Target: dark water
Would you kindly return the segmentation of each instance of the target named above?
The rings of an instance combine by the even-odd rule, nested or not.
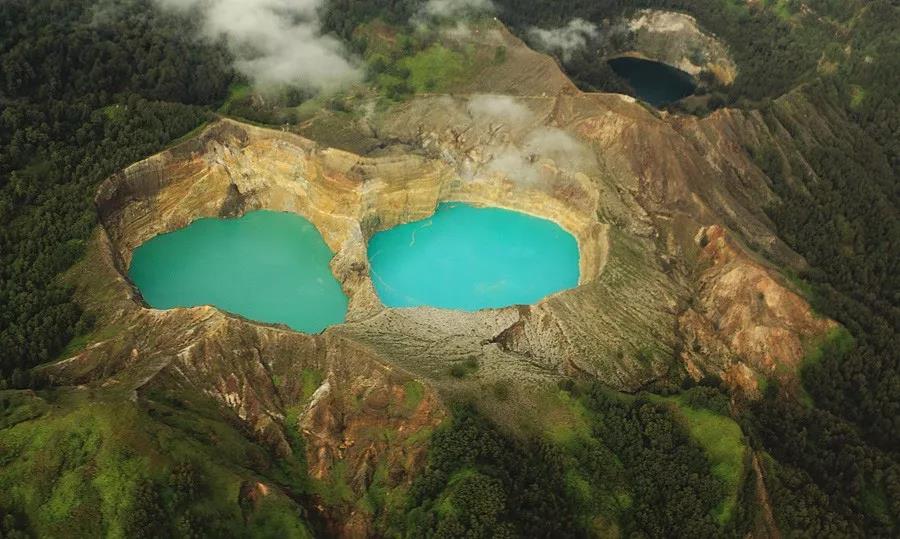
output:
[[[328,267],[333,255],[316,228],[308,220],[293,214],[257,210],[238,219],[201,219],[180,230],[153,238],[135,250],[129,272],[130,279],[137,285],[148,305],[159,309],[211,305],[262,322],[283,323],[298,331],[318,332],[331,325],[343,322],[347,310],[348,300]]]
[[[638,97],[656,107],[677,101],[692,94],[695,90],[696,86],[691,77],[687,73],[662,63],[630,57],[622,57],[609,60],[610,67],[620,76],[625,79],[634,90]]]
[[[469,311],[519,304],[531,304],[555,292],[577,286],[579,277],[579,253],[576,239],[554,222],[520,213],[496,208],[478,208],[459,203],[441,204],[433,216],[424,220],[401,225],[374,235],[368,245],[372,279],[378,294],[385,305],[392,307],[428,306]]]

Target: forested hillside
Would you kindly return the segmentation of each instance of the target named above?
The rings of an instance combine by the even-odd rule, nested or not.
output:
[[[73,336],[90,328],[91,321],[82,317],[68,290],[57,281],[57,275],[77,260],[96,221],[92,200],[97,184],[114,171],[156,151],[203,123],[209,116],[209,106],[225,98],[232,76],[228,59],[222,50],[201,46],[189,36],[195,31],[184,18],[162,15],[148,2],[99,3],[89,0],[16,0],[0,3],[0,109],[0,269],[0,379],[9,377],[14,385],[28,383],[24,369],[56,357]]]
[[[898,523],[898,445],[900,441],[900,304],[898,240],[900,236],[900,172],[897,149],[900,141],[900,102],[896,88],[900,64],[900,42],[896,30],[900,24],[897,8],[886,2],[873,2],[855,19],[850,47],[865,52],[844,62],[834,75],[808,84],[796,98],[810,102],[833,127],[829,132],[791,139],[812,170],[800,163],[787,161],[774,147],[751,148],[784,202],[769,209],[781,235],[813,265],[802,277],[808,282],[815,308],[842,323],[849,331],[823,346],[805,367],[802,380],[816,407],[809,408],[788,400],[773,399],[755,406],[754,417],[765,447],[777,461],[771,464],[776,513],[783,528],[797,533],[849,535],[892,534]],[[795,133],[803,129],[804,119],[793,112],[794,99],[782,99],[762,108],[767,124]]]

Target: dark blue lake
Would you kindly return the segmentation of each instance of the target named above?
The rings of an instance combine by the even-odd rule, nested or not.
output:
[[[616,73],[627,81],[638,97],[656,107],[677,101],[692,94],[696,90],[696,85],[690,75],[680,70],[659,62],[629,57],[622,57],[609,60],[609,65]]]

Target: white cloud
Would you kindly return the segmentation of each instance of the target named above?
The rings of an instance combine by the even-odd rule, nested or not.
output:
[[[512,181],[520,184],[527,185],[538,183],[541,178],[541,168],[534,155],[530,155],[522,150],[513,146],[508,146],[501,149],[497,150],[490,162],[486,165],[486,170],[490,173],[500,174]]]
[[[578,140],[568,133],[560,129],[551,127],[545,127],[532,131],[526,138],[524,144],[526,151],[539,154],[561,164],[574,163],[590,157],[592,153]]]
[[[599,38],[599,32],[596,25],[580,18],[574,18],[565,26],[549,29],[533,27],[528,30],[528,34],[536,44],[546,51],[559,54],[564,61],[570,60],[573,53],[587,46],[589,40]]]
[[[525,185],[535,184],[544,179],[549,179],[553,173],[545,165],[552,163],[554,168],[567,169],[577,169],[595,163],[595,158],[588,147],[571,135],[560,129],[551,127],[540,127],[530,132],[520,147],[509,145],[492,149],[493,157],[486,165],[487,172],[500,174],[517,183]]]
[[[445,18],[456,17],[467,14],[476,13],[489,13],[495,11],[495,7],[491,0],[429,0],[420,11],[420,15],[432,18]]]
[[[512,127],[522,126],[530,122],[535,118],[531,110],[510,96],[483,94],[474,96],[468,101],[467,108],[470,115],[477,119],[483,118],[504,123]]]
[[[361,70],[340,41],[334,37],[322,35],[317,12],[324,0],[155,0],[163,8],[189,13],[197,13],[202,19],[203,37],[212,40],[224,39],[235,58],[235,68],[250,79],[256,86],[264,89],[289,86],[315,90],[328,90],[361,79]]]

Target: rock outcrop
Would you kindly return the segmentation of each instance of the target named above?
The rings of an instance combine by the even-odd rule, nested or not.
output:
[[[624,49],[616,52],[612,56],[630,56],[652,60],[669,65],[696,77],[706,73],[721,84],[728,85],[734,82],[737,72],[736,66],[729,54],[725,45],[713,36],[702,31],[694,17],[683,13],[654,10],[640,10],[629,20],[625,21],[627,39],[623,40],[628,46]]]
[[[778,274],[760,262],[755,261],[730,238],[722,227],[713,225],[701,229],[695,239],[701,250],[701,260],[705,268],[700,271],[697,291],[693,305],[679,316],[679,325],[685,339],[682,356],[695,377],[708,374],[717,375],[734,387],[740,388],[748,394],[754,394],[759,384],[753,373],[767,377],[790,378],[797,369],[809,343],[835,327],[835,322],[817,317],[802,298],[781,283]]]

